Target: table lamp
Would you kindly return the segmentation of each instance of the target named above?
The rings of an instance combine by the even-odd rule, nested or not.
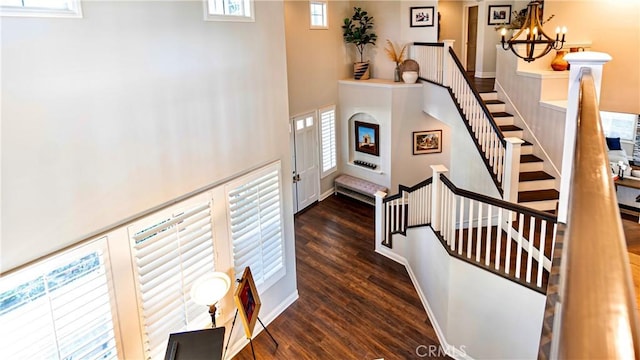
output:
[[[193,284],[190,293],[192,300],[197,304],[209,306],[209,313],[211,317],[213,327],[216,328],[216,305],[218,301],[224,297],[229,290],[231,285],[231,281],[228,275],[222,272],[212,272],[214,273],[209,273],[197,279]]]

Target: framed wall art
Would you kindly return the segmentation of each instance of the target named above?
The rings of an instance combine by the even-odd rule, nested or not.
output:
[[[372,155],[379,156],[379,125],[357,121],[354,121],[355,146],[355,150],[359,152],[367,153]]]
[[[511,21],[511,5],[489,5],[488,10],[488,25],[494,25],[509,24]]]
[[[234,299],[241,319],[243,323],[246,337],[251,339],[261,305],[261,302],[249,267],[246,267],[234,295]]]
[[[435,22],[434,15],[435,17],[435,12],[434,7],[410,7],[410,27],[430,27],[434,26]]]
[[[442,153],[442,130],[429,130],[427,131],[421,131],[413,132],[413,155],[427,154],[434,153]]]

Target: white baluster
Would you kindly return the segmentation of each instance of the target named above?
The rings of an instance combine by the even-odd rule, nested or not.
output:
[[[543,264],[544,263],[545,255],[544,251],[546,242],[546,234],[547,220],[541,220],[541,228],[539,256],[538,262],[537,285],[538,287],[542,287]]]
[[[535,235],[535,227],[536,219],[532,216],[530,216],[529,242],[528,251],[527,261],[526,280],[527,283],[531,283],[533,254]]]
[[[474,201],[471,199],[469,199],[469,221],[467,229],[467,258],[471,258],[472,243],[473,223],[473,205]]]
[[[524,220],[524,214],[521,213],[519,217],[519,221],[518,228],[519,226],[518,235],[517,247],[516,260],[516,272],[515,274],[516,278],[520,278],[521,261],[522,251],[523,230]]]
[[[510,273],[510,269],[511,259],[510,260],[511,252],[511,244],[513,240],[512,241],[511,232],[512,226],[513,212],[509,210],[508,212],[507,223],[507,228],[505,229],[506,233],[506,244],[505,267],[505,273],[508,274]]]
[[[463,247],[464,219],[464,197],[460,196],[460,210],[459,219],[458,240],[458,255],[462,255],[463,251]]]
[[[500,263],[501,257],[501,250],[502,222],[502,218],[503,210],[499,209],[498,210],[498,220],[497,224],[498,224],[496,232],[496,241],[495,262],[495,270],[499,270]]]
[[[487,219],[486,229],[487,237],[486,235],[485,254],[485,265],[489,266],[490,262],[490,253],[492,236],[492,206],[488,204],[487,206],[488,210]]]
[[[482,241],[482,222],[483,204],[482,202],[478,202],[478,212],[476,236],[476,262],[480,262],[481,251]]]

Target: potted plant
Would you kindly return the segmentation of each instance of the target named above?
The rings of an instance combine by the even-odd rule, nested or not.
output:
[[[364,62],[364,54],[365,46],[369,44],[375,45],[378,36],[373,31],[373,17],[368,16],[368,13],[360,8],[354,6],[354,13],[351,18],[345,18],[343,28],[343,38],[346,43],[354,43],[359,54],[359,62],[354,63],[354,77],[356,80],[365,79],[369,79],[370,75],[369,66],[369,62]]]

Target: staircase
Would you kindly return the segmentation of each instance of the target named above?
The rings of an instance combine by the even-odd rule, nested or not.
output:
[[[559,196],[559,192],[554,189],[554,182],[555,178],[551,175],[543,171],[543,160],[533,154],[533,144],[525,140],[521,147],[520,167],[518,191],[518,204],[541,211],[555,211]],[[497,92],[492,91],[488,92],[480,92],[480,95],[505,138],[506,137],[516,137],[524,140],[524,134],[522,129],[514,125],[514,119],[513,115],[505,112],[505,103],[497,99]]]

